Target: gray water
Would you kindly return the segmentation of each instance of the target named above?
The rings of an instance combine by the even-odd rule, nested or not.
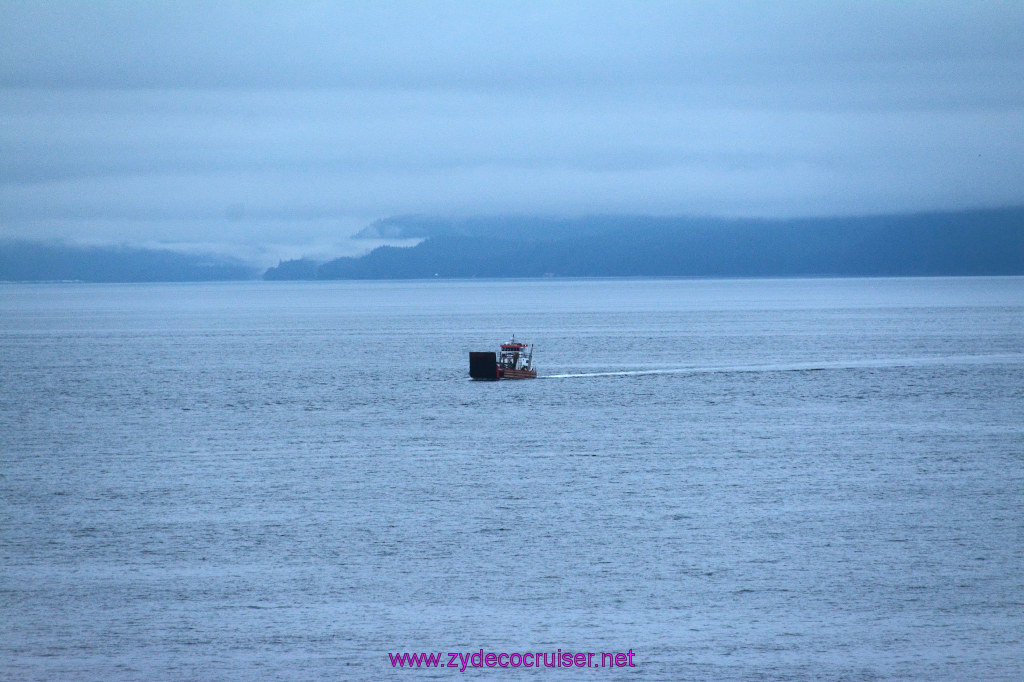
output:
[[[454,679],[465,678],[869,680],[1022,679],[1024,667],[1024,278],[716,281],[659,280],[0,285],[0,672],[5,679]],[[635,652],[635,669],[392,669],[388,652],[477,652]],[[535,345],[540,381],[469,382],[467,351],[493,349],[512,334]]]

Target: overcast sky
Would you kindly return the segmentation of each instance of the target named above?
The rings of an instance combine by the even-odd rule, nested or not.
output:
[[[734,216],[829,215],[1024,204],[1024,1],[748,2],[522,2],[193,2],[0,1],[0,236],[228,249],[264,259],[353,252],[347,236],[375,219],[399,214],[470,215],[692,214]]]

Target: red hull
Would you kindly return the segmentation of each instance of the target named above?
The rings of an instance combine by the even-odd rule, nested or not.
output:
[[[512,369],[507,369],[498,368],[498,378],[509,379],[522,379],[537,378],[537,372],[533,370],[518,369],[520,370]]]

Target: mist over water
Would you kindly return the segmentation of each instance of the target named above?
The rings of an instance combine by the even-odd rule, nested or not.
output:
[[[588,679],[1017,679],[1022,666],[1024,532],[1024,279],[1020,278],[815,280],[559,280],[0,286],[0,566],[0,672],[12,679],[375,679],[392,674],[387,652],[636,651],[637,669],[572,671]],[[535,346],[541,381],[468,381],[468,350],[494,350],[512,335]],[[434,680],[474,672],[440,669],[401,673]],[[520,678],[559,673],[519,668]]]

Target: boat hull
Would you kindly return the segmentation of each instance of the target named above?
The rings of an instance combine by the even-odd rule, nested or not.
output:
[[[496,352],[470,352],[470,377],[476,380],[486,380],[495,381],[501,379],[524,379],[537,378],[536,370],[503,368],[498,365]]]
[[[500,378],[505,379],[528,379],[537,377],[537,372],[533,370],[497,368]]]

